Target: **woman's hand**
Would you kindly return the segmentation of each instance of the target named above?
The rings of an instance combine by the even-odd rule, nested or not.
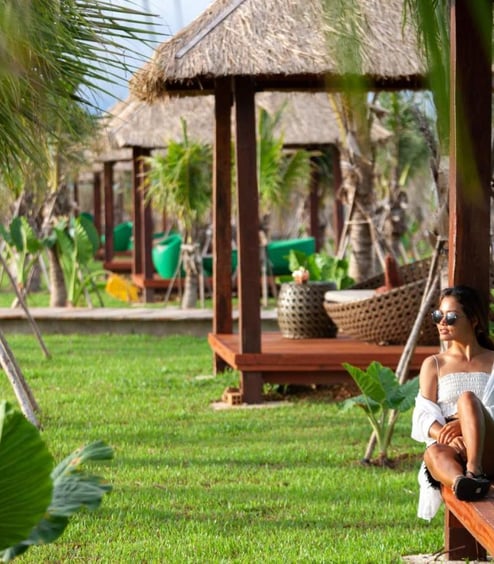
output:
[[[465,461],[467,460],[467,454],[465,445],[462,437],[458,436],[451,441],[448,446],[449,446],[455,450],[461,458]]]
[[[439,444],[451,445],[451,442],[456,438],[461,436],[461,426],[459,420],[454,420],[445,424],[440,430],[438,434],[436,439]]]

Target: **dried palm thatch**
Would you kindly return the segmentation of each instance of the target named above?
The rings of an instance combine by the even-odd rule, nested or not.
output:
[[[176,97],[159,100],[151,104],[138,101],[127,101],[125,106],[117,106],[115,114],[111,118],[104,121],[100,145],[102,154],[108,156],[123,148],[136,146],[154,149],[165,148],[170,140],[180,141],[183,137],[181,118],[185,120],[189,137],[200,142],[212,143],[214,136],[214,96],[203,96],[201,97]],[[326,93],[295,93],[264,92],[256,94],[256,106],[258,113],[261,107],[272,114],[282,109],[282,117],[274,133],[284,137],[285,146],[292,147],[304,146],[305,147],[335,144],[340,140],[340,131]],[[375,141],[385,141],[391,133],[376,122],[373,126],[373,137]]]
[[[336,86],[343,76],[358,75],[373,85],[383,88],[404,87],[417,87],[423,83],[425,67],[420,57],[415,35],[410,25],[403,24],[403,0],[217,0],[197,18],[172,38],[159,46],[150,61],[131,78],[130,85],[132,94],[142,100],[152,101],[172,91],[204,93],[212,90],[215,77],[238,76],[255,76],[258,89],[325,89],[330,85]]]
[[[183,138],[181,119],[185,120],[189,137],[195,140],[206,143],[212,143],[214,128],[214,100],[212,96],[198,97],[186,97],[163,100],[152,104],[136,101],[129,101],[127,108],[108,124],[105,129],[110,144],[115,147],[129,147],[136,146],[148,148],[165,148],[170,140],[179,141]]]

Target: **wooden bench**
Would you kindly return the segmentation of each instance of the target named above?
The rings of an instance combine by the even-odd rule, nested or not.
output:
[[[454,560],[465,558],[477,560],[487,560],[487,553],[494,556],[494,486],[492,485],[486,498],[475,502],[459,501],[450,488],[442,487],[442,496],[445,503],[445,522],[444,526],[445,550],[449,559]]]

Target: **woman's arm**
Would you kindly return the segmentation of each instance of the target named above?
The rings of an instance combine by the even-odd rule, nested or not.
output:
[[[429,444],[435,441],[445,421],[443,416],[437,403],[437,369],[436,360],[432,356],[425,359],[422,364],[419,377],[419,382],[420,390],[417,398],[413,415],[412,430],[412,436],[415,440]]]
[[[430,356],[425,359],[422,364],[419,376],[419,386],[421,395],[425,398],[431,400],[429,401],[437,402],[437,391],[438,371],[435,356]]]

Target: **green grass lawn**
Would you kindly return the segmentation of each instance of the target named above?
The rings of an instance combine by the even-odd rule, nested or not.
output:
[[[44,359],[33,336],[7,335],[9,342],[41,408],[42,434],[57,462],[82,444],[101,438],[114,447],[115,459],[90,469],[107,478],[114,487],[97,512],[81,512],[74,517],[63,536],[54,544],[30,549],[18,562],[174,562],[372,563],[399,562],[404,555],[435,552],[442,547],[442,511],[430,525],[415,518],[418,489],[416,478],[422,446],[409,439],[411,415],[407,413],[398,422],[390,454],[398,462],[395,468],[362,467],[359,462],[369,435],[366,419],[358,411],[341,412],[329,395],[289,395],[282,407],[214,410],[211,403],[220,398],[225,387],[239,383],[235,373],[211,378],[212,356],[205,339],[139,336],[45,336],[52,359]],[[1,380],[1,397],[16,401],[6,377]]]

